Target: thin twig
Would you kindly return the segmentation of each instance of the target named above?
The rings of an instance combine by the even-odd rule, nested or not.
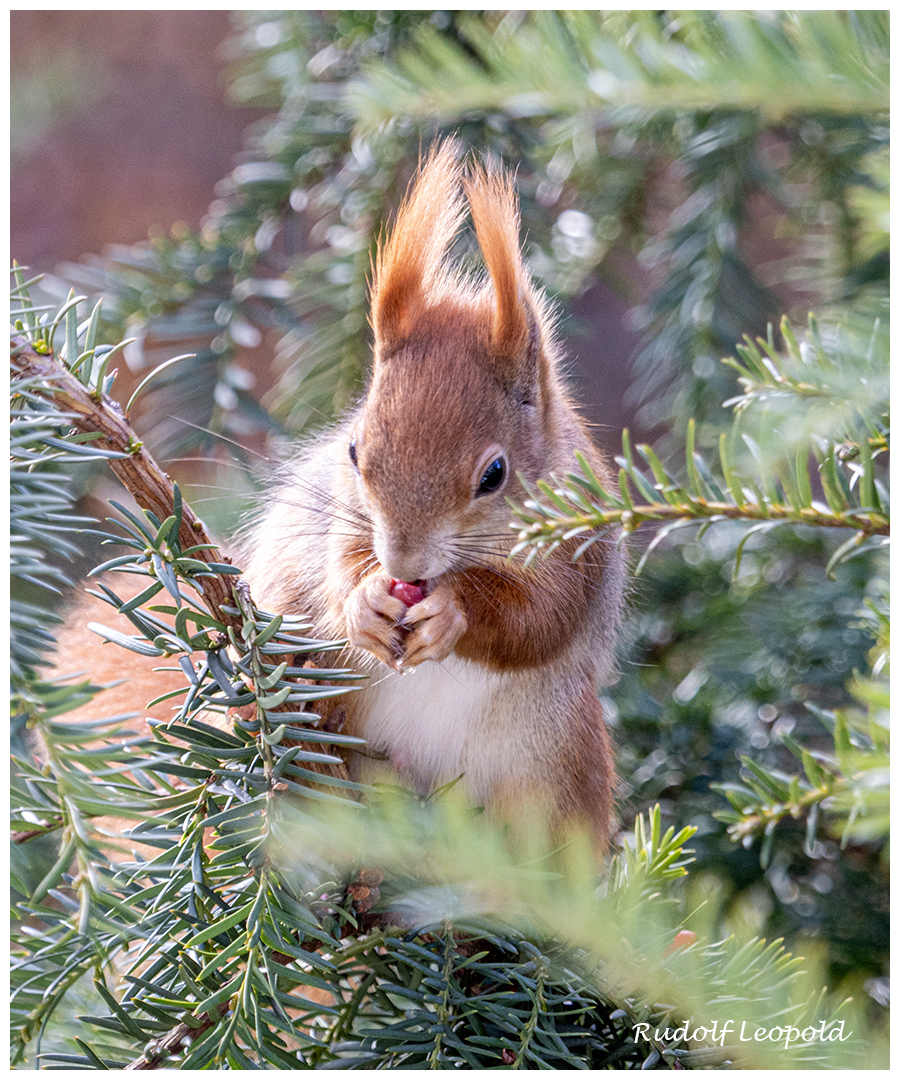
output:
[[[883,515],[869,510],[848,510],[842,514],[828,513],[809,507],[796,508],[775,503],[762,505],[747,503],[740,505],[722,502],[710,502],[697,498],[685,503],[636,505],[629,507],[599,508],[592,513],[574,513],[570,515],[558,515],[541,520],[534,519],[528,511],[519,514],[526,522],[519,534],[520,540],[550,539],[568,534],[574,529],[601,528],[620,523],[628,531],[633,531],[641,524],[656,521],[702,520],[725,518],[734,520],[767,521],[854,529],[866,536],[890,535],[890,521]]]
[[[166,1067],[166,1061],[171,1055],[184,1052],[188,1047],[211,1028],[215,1027],[229,1009],[229,1003],[223,1002],[214,1009],[198,1018],[192,1017],[193,1023],[183,1022],[177,1025],[174,1029],[158,1040],[153,1041],[144,1050],[140,1058],[124,1067],[124,1070],[146,1070]]]
[[[118,404],[108,397],[83,385],[54,355],[40,355],[23,336],[13,337],[12,363],[13,371],[25,378],[33,378],[47,385],[47,395],[64,397],[67,419],[80,433],[101,435],[91,444],[99,449],[115,451],[127,456],[109,459],[109,466],[141,508],[151,511],[162,522],[171,514],[174,501],[174,483],[136,437],[126,415]],[[233,605],[233,577],[217,574],[203,580],[203,594],[213,617],[227,625],[241,626],[241,617],[229,614],[222,610],[222,605]],[[178,537],[183,549],[212,543],[204,525],[187,505],[182,505],[182,519]],[[210,563],[228,563],[228,559],[215,546],[196,550],[191,557]]]

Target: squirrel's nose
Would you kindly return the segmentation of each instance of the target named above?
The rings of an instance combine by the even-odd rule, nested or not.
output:
[[[374,552],[382,567],[389,576],[399,581],[412,582],[436,577],[447,569],[436,553],[432,550],[431,545],[413,547],[389,538],[375,538]]]
[[[430,565],[421,560],[406,560],[389,556],[385,558],[379,557],[379,561],[388,575],[396,580],[404,582],[414,582],[438,576],[439,571],[433,572]]]

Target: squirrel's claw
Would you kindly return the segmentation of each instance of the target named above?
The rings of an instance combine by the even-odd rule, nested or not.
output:
[[[403,642],[404,632],[400,624],[406,609],[404,603],[390,594],[390,577],[380,573],[366,578],[351,592],[346,605],[345,614],[348,636],[351,646],[365,650],[396,671],[403,653]]]
[[[428,660],[440,661],[446,659],[453,651],[457,643],[467,629],[468,623],[452,589],[446,586],[437,586],[425,599],[409,608],[404,619],[404,625],[409,628],[401,664],[402,668],[411,668]]]

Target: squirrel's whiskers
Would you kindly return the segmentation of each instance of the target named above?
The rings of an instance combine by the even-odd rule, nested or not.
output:
[[[425,795],[459,777],[469,799],[525,837],[548,830],[557,838],[571,827],[587,828],[599,850],[608,842],[613,803],[614,761],[596,690],[612,676],[625,580],[625,558],[614,536],[602,537],[572,562],[585,537],[578,536],[526,567],[524,556],[506,558],[515,541],[507,497],[521,505],[537,480],[573,469],[580,450],[605,487],[613,489],[613,476],[565,388],[549,305],[526,272],[519,247],[517,198],[509,175],[461,164],[458,143],[448,139],[427,156],[389,237],[378,248],[371,294],[373,371],[366,398],[332,429],[305,445],[276,473],[232,553],[260,609],[309,618],[311,636],[350,641],[346,658],[328,657],[327,668],[356,665],[370,676],[360,690],[316,703],[325,723],[343,716],[343,731],[367,739],[367,753],[348,756],[353,778],[398,780]],[[110,620],[109,607],[88,597],[61,637],[57,668],[64,673],[88,669],[96,682],[129,681],[104,692],[104,708],[124,712],[157,698],[144,715],[167,721],[172,704],[162,696],[182,686],[181,670],[158,671],[158,661],[97,648],[74,631],[102,609],[101,622]],[[487,272],[474,279],[450,264],[447,255],[468,211]]]
[[[514,542],[506,496],[520,502],[527,497],[523,484],[575,467],[575,451],[582,451],[601,480],[612,488],[612,476],[565,388],[550,308],[523,266],[515,188],[507,173],[461,164],[459,145],[451,138],[426,158],[388,238],[378,246],[371,292],[371,322],[374,338],[372,379],[364,402],[283,468],[278,483],[242,539],[244,566],[256,601],[268,610],[308,614],[317,634],[350,640],[351,660],[373,674],[369,684],[340,703],[346,714],[344,731],[367,738],[372,755],[350,760],[351,774],[368,781],[385,772],[425,794],[461,775],[469,797],[525,835],[538,819],[556,832],[575,825],[588,828],[600,848],[609,836],[614,777],[610,743],[597,698],[597,687],[611,676],[624,587],[624,556],[615,542],[596,542],[573,564],[581,536],[526,569],[522,559],[505,559]],[[464,275],[447,257],[468,212],[488,272],[480,280]],[[417,667],[414,685],[401,673]]]

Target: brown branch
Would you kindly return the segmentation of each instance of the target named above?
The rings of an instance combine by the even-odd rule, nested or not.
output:
[[[99,449],[115,451],[127,456],[109,459],[109,466],[141,508],[151,511],[161,522],[171,515],[174,503],[174,484],[137,438],[122,408],[110,398],[85,386],[52,354],[42,355],[22,336],[13,336],[11,366],[20,377],[38,380],[46,386],[46,396],[56,403],[62,402],[68,421],[80,433],[101,435],[91,444]],[[226,625],[240,625],[240,617],[222,612],[222,605],[234,604],[232,593],[233,578],[217,574],[203,580],[203,596],[213,616]],[[182,519],[178,539],[184,549],[212,542],[204,525],[186,504],[182,504]],[[215,546],[191,553],[193,558],[210,563],[229,561]]]
[[[827,513],[812,507],[799,507],[774,503],[760,505],[749,503],[737,504],[709,501],[697,497],[681,504],[669,505],[635,506],[628,510],[603,510],[604,516],[612,521],[619,520],[624,524],[692,518],[699,520],[710,518],[726,518],[734,520],[768,521],[854,529],[868,536],[890,535],[890,522],[884,515],[871,511],[848,510],[842,513]]]
[[[182,1022],[163,1037],[150,1043],[144,1050],[140,1058],[124,1067],[124,1070],[146,1070],[166,1067],[166,1061],[171,1055],[184,1052],[190,1045],[211,1028],[215,1027],[229,1010],[229,1004],[223,1001],[215,1009],[198,1017],[191,1017],[192,1023]]]
[[[15,831],[11,833],[10,838],[12,843],[17,845],[38,837],[47,835],[63,826],[63,822],[61,821],[28,831]]]
[[[721,519],[801,524],[857,530],[863,536],[890,536],[890,521],[882,514],[871,511],[848,510],[841,514],[824,512],[812,507],[795,508],[790,505],[713,502],[695,498],[674,504],[655,504],[596,508],[592,513],[576,512],[569,514],[557,513],[542,520],[536,520],[530,512],[515,512],[525,523],[519,533],[519,542],[564,538],[575,528],[601,529],[614,525],[622,525],[626,532],[634,532],[642,523],[686,521],[698,522]]]
[[[190,1016],[191,1023],[183,1021],[165,1035],[149,1044],[138,1059],[123,1068],[130,1070],[165,1068],[166,1058],[187,1049],[198,1038],[220,1022],[230,1009],[229,1002],[222,1002],[213,1010],[198,1017]],[[380,901],[381,894],[380,887],[384,880],[383,873],[375,867],[364,867],[359,869],[354,881],[347,885],[344,900],[349,901],[356,916],[356,926],[352,928],[352,936],[364,935],[383,927],[398,925],[396,914],[391,912],[374,913],[369,909]],[[323,946],[318,937],[299,938],[299,946],[306,951],[316,951]],[[296,958],[273,949],[271,957],[274,962],[287,967]],[[351,925],[341,919],[338,937],[344,938],[351,929]],[[299,932],[294,931],[295,939],[299,937]]]
[[[70,371],[51,354],[39,354],[27,339],[16,335],[12,340],[12,370],[18,376],[39,383],[35,391],[61,407],[68,422],[79,433],[100,435],[90,444],[102,451],[113,451],[126,456],[108,460],[112,470],[141,508],[151,511],[161,522],[171,515],[174,505],[174,484],[137,439],[122,408],[110,398],[83,385]],[[124,1066],[124,1070],[148,1070],[172,1067],[168,1059],[183,1054],[197,1040],[220,1024],[232,1006],[224,1001],[200,1016],[187,1016],[169,1032],[147,1044],[139,1058]],[[203,596],[213,617],[238,629],[250,610],[245,604],[245,615],[224,613],[222,605],[234,605],[234,577],[217,574],[203,580]],[[178,539],[184,549],[211,542],[204,525],[184,502]],[[379,897],[380,874],[370,871],[364,882],[356,883],[357,892],[349,891],[362,917]],[[229,562],[214,546],[193,553],[193,557],[208,563]],[[315,771],[347,777],[346,767],[311,762],[308,767]],[[13,840],[18,844],[59,826],[14,833]],[[275,961],[288,964],[292,957],[274,952]],[[311,938],[302,946],[313,948],[321,943]]]

